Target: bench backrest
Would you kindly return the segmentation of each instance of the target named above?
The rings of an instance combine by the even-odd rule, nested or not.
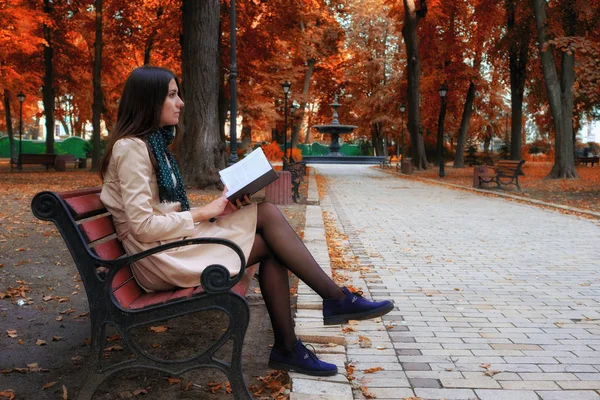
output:
[[[73,257],[89,296],[102,291],[92,287],[101,285],[104,267],[96,265],[89,253],[93,253],[101,259],[113,260],[126,254],[120,242],[117,238],[112,218],[101,201],[100,197],[101,187],[61,193],[42,192],[35,197],[32,204],[32,208],[37,217],[41,219],[52,220],[58,227]],[[136,283],[129,266],[120,269],[113,279],[111,287],[113,295],[124,308],[128,308],[130,304],[146,292]],[[37,211],[41,209],[39,195],[46,201],[52,200],[47,196],[53,196],[57,201],[57,208],[54,216],[45,215],[39,216]],[[63,213],[63,219],[59,214]]]
[[[516,176],[521,172],[521,168],[525,161],[523,160],[500,160],[497,165],[496,168],[497,171],[502,173],[502,175],[507,176]]]

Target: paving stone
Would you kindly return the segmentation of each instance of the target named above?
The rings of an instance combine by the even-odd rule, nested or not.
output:
[[[410,384],[414,387],[435,388],[440,388],[442,387],[440,381],[437,379],[415,378],[409,378],[409,380]]]
[[[308,379],[296,378],[292,380],[292,391],[296,393],[301,393],[315,395],[340,396],[352,396],[352,391],[349,384],[326,382],[318,382]]]
[[[470,379],[451,379],[442,377],[440,380],[441,383],[444,388],[496,388],[500,389],[501,387],[499,383],[494,380],[487,377],[474,378]]]
[[[423,363],[402,362],[401,364],[404,370],[407,371],[431,371],[431,367],[429,364]]]
[[[476,389],[475,391],[480,400],[539,400],[538,395],[534,391],[512,390],[494,390]]]
[[[315,395],[302,393],[292,392],[290,395],[290,400],[353,400],[352,394],[340,396],[330,395],[327,394],[323,395]]]
[[[554,390],[561,388],[555,382],[551,381],[501,381],[500,383],[504,389],[529,390]],[[567,382],[573,382],[571,381],[564,381]]]
[[[400,399],[414,397],[414,391],[409,388],[386,388],[368,387],[367,385],[368,392],[375,396],[376,399]]]
[[[422,388],[415,388],[414,390],[417,397],[425,399],[435,399],[458,400],[477,400],[477,396],[475,394],[473,390],[467,389],[444,389]]]
[[[537,393],[541,398],[543,400],[565,400],[567,394],[573,399],[582,400],[596,400],[600,399],[600,395],[594,391],[591,390],[587,391],[581,391],[573,390],[566,393],[563,391],[538,391]]]

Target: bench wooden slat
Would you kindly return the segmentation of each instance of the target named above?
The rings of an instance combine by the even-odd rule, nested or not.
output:
[[[104,213],[106,209],[103,203],[101,202],[99,193],[93,193],[80,196],[64,198],[64,201],[68,204],[72,211],[73,216],[75,220],[79,220]]]
[[[103,259],[108,260],[113,260],[126,254],[120,242],[116,239],[112,239],[112,240],[102,243],[94,247],[93,249],[97,256]]]
[[[184,289],[175,290],[171,296],[167,301],[173,301],[178,299],[190,297],[193,293],[195,289],[196,288],[182,288]]]
[[[141,296],[145,294],[139,286],[133,277],[113,292],[115,297],[121,306],[125,308],[129,308],[131,304],[135,301]],[[121,271],[130,270],[128,268]]]
[[[135,300],[129,304],[127,308],[132,309],[141,309],[150,306],[163,303],[167,301],[174,293],[176,291],[161,291],[159,292],[155,292],[143,294]]]
[[[100,218],[85,222],[80,225],[80,227],[84,233],[89,243],[98,240],[115,233],[115,229],[112,220],[111,216],[106,216]]]

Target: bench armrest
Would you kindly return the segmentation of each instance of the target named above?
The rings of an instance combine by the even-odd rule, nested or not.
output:
[[[169,249],[191,245],[206,244],[219,244],[228,247],[234,251],[240,259],[240,270],[238,274],[232,278],[229,272],[224,266],[216,264],[209,265],[201,274],[201,283],[206,292],[215,293],[229,290],[239,282],[245,274],[246,262],[244,254],[240,247],[230,240],[210,237],[194,238],[181,240],[161,245],[155,247],[135,254],[123,256],[113,260],[102,259],[92,254],[97,266],[103,266],[109,268],[108,282],[110,283],[118,271],[134,262],[138,261],[149,256]]]

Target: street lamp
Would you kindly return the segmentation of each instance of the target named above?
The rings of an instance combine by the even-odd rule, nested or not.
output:
[[[237,77],[236,46],[236,7],[235,0],[230,0],[230,57],[231,61],[229,77],[230,81],[230,148],[229,165],[238,162],[237,147],[237,86]]]
[[[508,154],[510,146],[509,142],[508,123],[508,117],[509,113],[508,112],[504,112],[505,118],[505,156],[507,160],[508,158]]]
[[[290,165],[293,161],[292,154],[292,137],[294,130],[294,125],[295,121],[294,116],[295,111],[299,108],[299,105],[295,104],[293,101],[290,107],[291,117],[291,125],[290,146],[290,150],[289,161]]]
[[[25,100],[26,96],[21,92],[17,93],[17,98],[20,104],[20,115],[19,136],[19,149],[18,166],[17,166],[19,170],[22,170],[22,163],[21,159],[22,149],[22,107],[23,103]]]
[[[402,162],[404,162],[404,156],[405,158],[404,149],[404,114],[406,110],[405,104],[403,103],[400,104],[400,109],[402,116],[401,138],[401,146],[402,158]]]
[[[446,110],[446,98],[448,91],[448,87],[443,83],[439,90],[439,94],[441,99],[441,106],[439,118],[438,123],[438,132],[437,143],[439,163],[439,177],[442,178],[445,176],[444,165],[444,149],[443,142],[444,122]]]
[[[285,162],[285,159],[287,151],[287,121],[288,99],[288,95],[290,90],[291,84],[289,81],[285,81],[285,82],[281,84],[281,85],[283,89],[285,99],[284,106],[284,152],[283,159]]]

